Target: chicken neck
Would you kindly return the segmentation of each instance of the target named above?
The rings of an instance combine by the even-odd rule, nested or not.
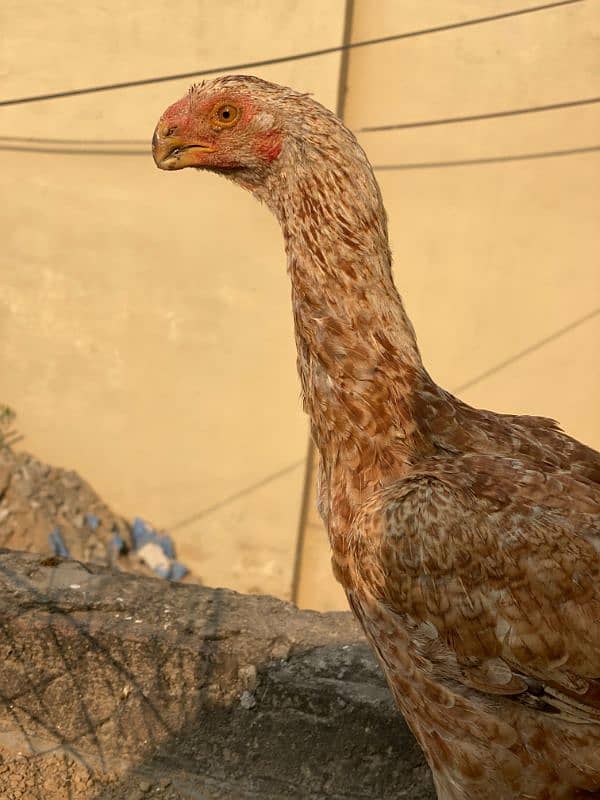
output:
[[[335,143],[330,136],[320,147],[303,145],[303,152],[288,154],[294,168],[283,169],[276,186],[269,187],[269,203],[282,224],[292,286],[292,299],[299,370],[305,411],[310,415],[312,436],[320,452],[324,479],[333,495],[328,505],[344,517],[350,515],[357,502],[386,479],[404,473],[416,446],[417,433],[411,408],[413,391],[429,379],[423,369],[414,334],[392,279],[386,219],[379,188],[363,151],[354,139]],[[340,134],[347,138],[353,136],[340,126]]]

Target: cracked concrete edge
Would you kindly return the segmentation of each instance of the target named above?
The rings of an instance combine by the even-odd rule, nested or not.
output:
[[[73,796],[74,800],[128,797],[126,787],[141,770],[154,776],[179,775],[170,785],[190,786],[172,797],[265,797],[395,797],[403,785],[406,798],[429,797],[421,754],[392,703],[380,673],[351,614],[306,612],[273,597],[241,595],[228,590],[166,583],[153,578],[140,578],[73,561],[0,550],[0,755],[22,767],[22,758],[63,760],[66,772],[82,768],[95,779]],[[53,800],[52,790],[45,784],[38,797]],[[29,797],[37,799],[36,788],[29,787]]]

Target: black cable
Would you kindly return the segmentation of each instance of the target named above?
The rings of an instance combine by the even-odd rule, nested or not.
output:
[[[589,98],[515,109],[453,117],[442,118],[412,122],[363,127],[355,130],[359,132],[375,132],[415,128],[459,123],[537,113],[600,103],[600,97]]]
[[[593,97],[535,106],[478,114],[403,123],[397,123],[374,126],[370,126],[354,129],[357,132],[374,132],[442,125],[521,115],[583,106],[600,103],[600,97]],[[9,136],[0,136],[0,142],[19,143],[81,145],[146,145],[150,139],[88,139],[52,138]]]
[[[168,531],[173,531],[179,529],[199,520],[204,517],[261,488],[281,477],[285,476],[305,463],[305,459],[303,458],[291,463],[275,472],[268,475],[256,482],[241,489],[187,517],[178,520],[167,526]]]
[[[600,307],[586,314],[554,332],[488,369],[453,389],[453,393],[459,394],[472,387],[491,376],[520,360],[530,354],[539,350],[592,319],[600,314]]]
[[[9,106],[128,88],[190,78],[195,78],[223,72],[234,72],[244,69],[268,66],[325,55],[337,52],[446,31],[528,14],[582,2],[585,0],[558,0],[558,1],[537,6],[505,12],[489,16],[431,27],[414,31],[373,38],[366,40],[278,57],[237,64],[187,72],[83,88],[24,97],[0,101],[0,106]]]
[[[501,371],[534,352],[538,351],[589,321],[600,315],[600,308],[596,308],[591,311],[509,357],[495,364],[491,367],[463,383],[451,389],[452,393],[457,395],[473,387],[489,377]],[[287,474],[297,468],[303,463],[307,464],[307,458],[296,461],[277,471],[264,477],[259,481],[250,485],[186,518],[182,519],[166,527],[172,531],[183,527],[194,522],[211,513]]]
[[[15,143],[30,143],[34,144],[65,145],[149,145],[150,141],[150,136],[143,139],[87,139],[65,138],[43,137],[2,136],[0,137],[0,142]]]
[[[423,162],[377,165],[373,166],[374,171],[393,171],[451,167],[510,162],[557,157],[583,154],[600,151],[600,145],[586,147],[512,155],[435,162]]]
[[[372,132],[423,127],[504,117],[576,107],[600,103],[600,97],[594,97],[537,106],[473,115],[433,119],[431,120],[366,127],[355,129],[356,132]],[[38,144],[55,145],[121,145],[132,146],[149,144],[149,139],[85,139],[8,136],[0,136],[0,143],[5,142],[11,147],[22,143],[40,145]],[[39,152],[55,152],[46,148],[41,148]],[[56,150],[56,152],[67,152],[60,150]]]
[[[520,161],[584,154],[600,151],[600,145],[585,147],[511,155],[433,162],[420,162],[373,166],[374,171],[394,171],[463,166]],[[139,156],[150,157],[150,147],[138,150],[87,148],[61,148],[6,145],[0,144],[0,151],[45,154],[94,156]]]
[[[131,149],[76,148],[10,145],[0,144],[0,151],[9,152],[16,152],[46,154],[69,155],[110,156],[142,156],[151,157],[151,151],[150,144],[144,149],[135,150]]]

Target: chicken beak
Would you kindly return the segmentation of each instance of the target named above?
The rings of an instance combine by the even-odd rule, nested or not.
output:
[[[160,169],[169,170],[182,169],[189,166],[202,167],[201,154],[214,152],[215,148],[203,143],[189,143],[176,136],[166,134],[161,130],[162,126],[160,122],[154,133],[152,141],[152,152],[155,163]]]

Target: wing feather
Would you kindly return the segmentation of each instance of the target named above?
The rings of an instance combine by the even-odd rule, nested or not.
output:
[[[600,719],[600,487],[565,472],[543,473],[516,459],[471,454],[460,458],[435,460],[403,480],[381,491],[367,506],[357,525],[359,547],[366,549],[357,560],[372,594],[414,629],[413,641],[419,656],[472,688],[492,694],[512,695],[523,702],[580,722]]]

